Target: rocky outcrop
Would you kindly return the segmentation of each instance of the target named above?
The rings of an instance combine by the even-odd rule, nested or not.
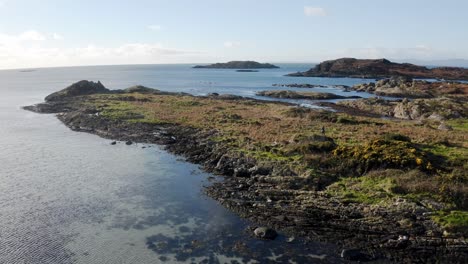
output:
[[[49,95],[44,99],[48,102],[53,101],[58,101],[66,99],[70,97],[100,93],[108,93],[111,91],[103,86],[101,82],[95,82],[84,80],[77,82],[62,90]]]
[[[450,82],[446,81],[442,82],[432,82],[421,80],[416,80],[406,77],[399,76],[401,77],[394,77],[380,80],[375,82],[359,84],[352,87],[352,90],[371,93],[382,96],[416,98],[433,98],[442,96],[459,97],[468,97],[468,83],[454,82]]]
[[[268,91],[262,91],[257,93],[256,95],[261,96],[276,98],[285,99],[303,99],[316,100],[339,99],[355,99],[360,98],[362,97],[356,96],[349,96],[349,97],[337,95],[332,93],[307,92],[300,92],[285,90],[270,90]]]
[[[466,104],[458,100],[446,98],[438,98],[436,99],[418,99],[410,101],[406,99],[402,100],[401,102],[397,103],[393,111],[396,118],[412,120],[421,119],[434,119],[438,120],[460,118],[468,117],[468,109]]]
[[[439,121],[447,119],[452,119],[468,117],[468,106],[462,101],[457,99],[447,98],[421,99],[410,100],[406,99],[394,101],[391,101],[380,98],[367,98],[350,101],[342,101],[338,103],[339,105],[386,117],[392,117],[409,120],[415,120],[430,119]]]
[[[198,68],[198,69],[202,68],[213,69],[271,69],[280,68],[277,66],[272,64],[266,63],[261,63],[254,61],[229,61],[231,62],[223,63],[219,63],[208,65],[199,65],[192,67],[194,68]]]
[[[287,76],[306,77],[340,77],[363,78],[388,78],[394,76],[402,76],[414,78],[435,78],[451,80],[468,80],[468,69],[452,67],[430,68],[419,66],[407,63],[395,63],[385,59],[370,60],[350,58],[341,58],[341,59],[325,61],[319,64],[313,68],[305,72],[299,72],[290,74]]]

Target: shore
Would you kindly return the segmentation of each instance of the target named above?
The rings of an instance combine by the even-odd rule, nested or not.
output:
[[[463,172],[467,154],[466,137],[466,119],[448,122],[455,128],[450,134],[433,128],[437,124],[417,125],[410,121],[383,120],[369,116],[353,115],[301,108],[283,103],[267,102],[237,97],[213,95],[205,97],[196,97],[185,94],[174,94],[142,87],[115,92],[89,82],[78,86],[72,86],[49,98],[48,102],[25,108],[40,113],[56,113],[58,118],[71,129],[95,134],[112,140],[160,144],[173,153],[186,157],[188,161],[201,165],[207,171],[224,176],[223,180],[207,187],[206,193],[236,213],[259,224],[280,230],[291,236],[300,236],[311,240],[328,241],[341,245],[345,249],[357,249],[349,259],[367,260],[385,258],[398,262],[427,261],[461,262],[468,257],[466,234],[466,185]]]

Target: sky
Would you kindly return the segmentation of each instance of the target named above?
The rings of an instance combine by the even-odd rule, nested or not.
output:
[[[263,62],[315,62],[343,57],[372,58],[385,58],[402,61],[431,61],[451,59],[468,59],[468,0],[446,0],[442,1],[424,0],[257,0],[135,0],[129,1],[111,0],[0,0],[0,69],[90,65],[185,63],[207,63],[234,60],[255,60]]]

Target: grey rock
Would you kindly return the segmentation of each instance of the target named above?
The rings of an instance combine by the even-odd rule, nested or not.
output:
[[[278,236],[276,235],[278,235],[276,231],[270,228],[266,227],[259,227],[254,230],[254,232],[255,236],[262,239],[273,240]]]

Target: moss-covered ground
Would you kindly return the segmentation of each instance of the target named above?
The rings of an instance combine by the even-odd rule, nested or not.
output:
[[[197,97],[181,95],[132,94],[100,94],[91,96],[83,103],[98,110],[101,116],[110,119],[159,124],[175,124],[197,128],[203,130],[217,130],[216,136],[212,140],[229,147],[231,151],[242,153],[259,161],[288,163],[295,174],[321,178],[321,190],[347,202],[372,203],[384,203],[389,199],[400,197],[416,200],[429,199],[445,205],[443,212],[438,210],[434,219],[446,228],[462,230],[467,227],[468,161],[468,119],[451,120],[447,122],[454,129],[450,131],[439,131],[437,121],[420,123],[410,121],[373,118],[302,108],[284,104],[263,102],[251,100],[223,100],[212,97]],[[304,190],[317,186],[302,186]]]

